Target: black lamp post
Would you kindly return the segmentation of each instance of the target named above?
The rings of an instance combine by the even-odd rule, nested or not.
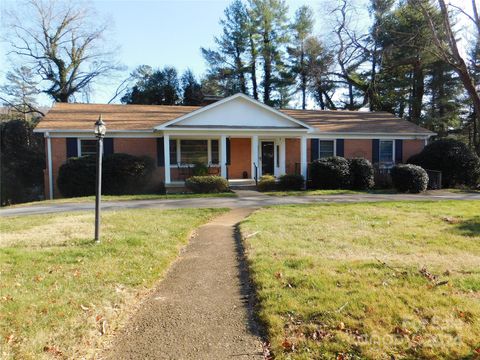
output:
[[[96,187],[95,210],[95,241],[100,243],[100,220],[101,188],[102,165],[103,145],[103,139],[105,135],[106,131],[106,126],[102,119],[102,116],[100,115],[98,120],[95,122],[94,133],[97,139],[96,166]]]

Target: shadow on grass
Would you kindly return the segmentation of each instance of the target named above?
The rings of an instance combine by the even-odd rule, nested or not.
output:
[[[456,230],[461,234],[465,236],[480,236],[480,216],[478,216],[467,220],[463,221],[457,224],[456,226]]]

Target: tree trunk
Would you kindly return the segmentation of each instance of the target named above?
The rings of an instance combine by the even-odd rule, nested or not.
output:
[[[422,66],[420,60],[417,60],[414,65],[413,69],[412,86],[412,110],[410,116],[410,120],[416,124],[419,124],[421,119],[423,99],[424,93],[424,75]]]
[[[255,47],[255,45],[252,34],[250,34],[249,37],[250,42],[251,62],[250,70],[251,74],[252,88],[253,96],[255,100],[258,100],[257,80],[256,77],[256,61],[257,55]]]

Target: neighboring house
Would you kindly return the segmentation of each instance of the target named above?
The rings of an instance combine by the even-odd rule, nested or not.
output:
[[[390,164],[403,161],[422,150],[432,132],[385,112],[326,111],[314,110],[277,110],[239,93],[203,107],[185,106],[77,104],[57,103],[39,123],[34,131],[44,133],[46,140],[46,198],[59,197],[56,183],[59,167],[70,157],[76,157],[95,153],[94,123],[101,113],[107,126],[107,134],[104,145],[104,153],[126,153],[134,155],[148,155],[156,161],[155,179],[171,186],[183,181],[188,174],[187,168],[197,161],[208,164],[211,171],[229,179],[251,179],[267,174],[279,175],[298,172],[306,176],[308,163],[318,158],[336,155],[348,158],[363,157],[375,163]]]

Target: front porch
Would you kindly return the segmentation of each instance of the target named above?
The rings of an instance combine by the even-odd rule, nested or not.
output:
[[[280,136],[276,134],[232,135],[227,134],[203,136],[192,134],[172,135],[164,133],[163,139],[163,156],[165,185],[170,188],[183,186],[185,180],[194,175],[195,164],[203,164],[208,175],[219,175],[230,181],[232,185],[239,185],[245,183],[254,184],[263,175],[271,175],[278,176],[290,173],[295,173],[297,163],[297,170],[306,178],[307,166],[307,137],[303,135],[292,134]]]

